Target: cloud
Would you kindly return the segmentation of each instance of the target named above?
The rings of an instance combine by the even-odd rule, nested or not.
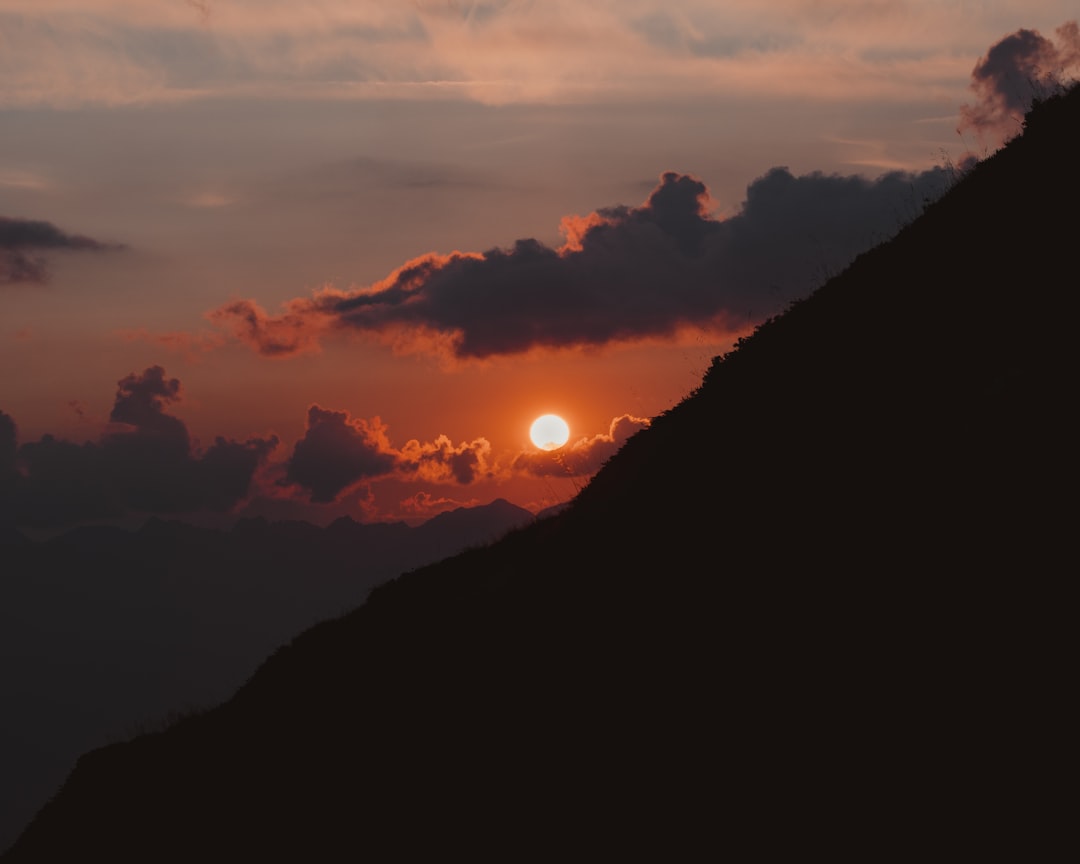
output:
[[[114,245],[105,244],[85,236],[66,233],[51,223],[44,221],[17,219],[0,216],[0,284],[27,283],[45,284],[49,278],[46,259],[38,253],[44,250],[104,251],[121,248]]]
[[[1074,19],[1055,29],[1056,42],[1031,29],[1020,29],[996,42],[973,68],[971,87],[978,99],[975,103],[962,106],[960,130],[973,129],[982,137],[1003,141],[1020,131],[1021,120],[1035,98],[1054,92],[1062,86],[1069,71],[1080,66],[1080,27]]]
[[[394,475],[440,483],[469,484],[490,475],[490,443],[482,438],[456,445],[445,435],[440,435],[432,443],[412,439],[399,449],[391,445],[387,428],[378,417],[368,420],[350,417],[349,412],[328,410],[312,404],[309,409],[305,434],[295,446],[279,485],[301,487],[314,503],[326,503],[336,500],[347,490],[351,491],[361,482]]]
[[[376,482],[431,483],[460,490],[478,483],[509,481],[522,476],[586,476],[595,472],[633,434],[650,422],[628,414],[612,419],[607,432],[571,442],[555,454],[538,451],[494,457],[491,443],[484,436],[454,444],[446,434],[431,441],[411,439],[399,447],[391,443],[388,427],[377,417],[365,419],[314,404],[308,407],[306,430],[286,459],[270,461],[280,442],[275,435],[236,440],[217,437],[209,447],[194,447],[186,424],[169,410],[183,398],[183,386],[159,365],[120,378],[108,420],[98,438],[80,444],[48,435],[19,445],[15,420],[0,410],[0,523],[47,529],[135,514],[192,515],[205,512],[306,519],[321,523],[346,512],[372,519],[386,517],[374,503],[373,486]],[[398,512],[412,517],[478,503],[461,491],[447,494],[419,491],[399,501]]]
[[[186,450],[189,445],[187,429],[181,420],[165,413],[165,406],[180,399],[180,380],[175,378],[166,379],[164,369],[158,365],[147,369],[140,375],[133,373],[118,381],[118,389],[113,408],[110,414],[110,421],[134,431],[173,442]]]
[[[586,476],[595,473],[636,432],[650,425],[650,420],[627,414],[612,419],[608,432],[582,438],[554,451],[525,451],[517,456],[512,465],[514,470],[537,476]]]
[[[276,436],[238,441],[217,437],[211,446],[196,453],[184,421],[166,412],[167,407],[181,398],[181,385],[177,378],[168,378],[162,368],[155,365],[138,374],[133,373],[120,380],[108,425],[98,440],[77,444],[47,435],[35,442],[26,442],[17,448],[13,461],[16,472],[7,476],[4,496],[18,522],[35,527],[50,527],[134,513],[183,513],[204,510],[226,512],[247,496],[255,473],[278,444]],[[14,440],[14,424],[0,423],[0,446]]]
[[[400,452],[399,469],[406,474],[414,474],[419,478],[435,482],[454,482],[464,485],[492,476],[491,459],[491,445],[486,439],[480,438],[455,446],[447,436],[439,435],[434,442],[422,443],[414,439],[406,443]]]
[[[376,418],[371,421],[350,418],[348,412],[326,410],[317,405],[309,407],[306,433],[296,444],[288,464],[284,483],[297,485],[308,491],[312,502],[324,503],[332,501],[342,492],[362,480],[385,475],[393,470],[396,460],[386,436],[386,427]]]
[[[235,339],[267,357],[284,357],[320,351],[320,338],[329,327],[332,317],[320,312],[311,302],[303,300],[291,301],[284,313],[276,317],[271,317],[252,300],[240,299],[207,313],[207,318],[216,325],[225,327]]]
[[[724,333],[739,332],[809,292],[872,245],[892,235],[948,186],[949,176],[942,167],[919,173],[893,172],[876,179],[815,173],[798,176],[778,166],[750,184],[740,213],[722,221],[710,216],[711,202],[705,183],[690,175],[666,172],[647,200],[637,207],[616,206],[562,219],[563,245],[555,249],[535,239],[520,239],[511,248],[423,255],[408,262],[374,285],[346,290],[325,287],[310,297],[291,300],[280,315],[270,315],[253,300],[239,300],[208,313],[210,320],[264,356],[279,357],[315,350],[331,331],[373,335],[400,350],[438,354],[457,360],[481,359],[530,351],[671,338],[685,327],[709,327]]]
[[[5,0],[0,30],[13,34],[0,54],[1,104],[128,103],[248,92],[372,98],[466,98],[492,104],[710,97],[718,92],[764,98],[781,94],[816,100],[849,101],[856,97],[917,99],[946,86],[963,86],[963,51],[981,51],[987,31],[1014,11],[1008,8],[971,16],[966,4],[919,0],[904,3],[773,0],[769,17],[761,15],[759,2],[619,0],[520,2],[357,2],[353,0],[233,0],[219,5],[198,0],[150,3],[133,0],[49,0]],[[1039,11],[1045,15],[1064,1],[1043,0]]]
[[[421,516],[425,518],[429,518],[439,513],[448,511],[463,507],[474,507],[480,504],[480,500],[474,499],[462,500],[444,496],[435,497],[429,492],[421,491],[399,501],[399,507],[402,512],[414,516]]]
[[[307,429],[280,470],[277,489],[298,491],[309,504],[342,504],[359,490],[370,499],[369,483],[390,479],[408,482],[420,481],[461,487],[489,480],[502,481],[522,474],[536,476],[588,476],[598,470],[635,432],[649,425],[650,420],[627,414],[612,419],[607,432],[590,437],[583,437],[554,452],[528,450],[512,457],[495,459],[491,442],[482,437],[455,445],[445,434],[428,443],[413,438],[400,447],[391,444],[388,427],[377,418],[370,420],[351,417],[348,411],[332,411],[313,404],[309,409]],[[457,507],[462,502],[443,496],[436,498],[426,491],[400,501],[400,509],[413,515],[445,508],[452,500]]]

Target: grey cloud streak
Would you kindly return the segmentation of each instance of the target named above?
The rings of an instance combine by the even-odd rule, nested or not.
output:
[[[667,172],[645,202],[638,206],[614,206],[562,220],[566,243],[557,249],[531,238],[481,253],[428,254],[411,260],[374,286],[346,291],[330,289],[290,301],[280,315],[270,315],[251,299],[238,300],[209,313],[210,319],[262,355],[281,357],[317,349],[322,338],[334,331],[369,333],[409,350],[442,353],[463,361],[542,350],[674,337],[681,328],[707,326],[732,333],[781,310],[787,302],[806,294],[873,244],[888,238],[947,188],[952,176],[942,167],[918,173],[893,172],[876,179],[815,173],[798,176],[777,166],[750,184],[741,212],[723,221],[710,216],[706,184],[691,175]]]
[[[46,258],[39,253],[43,251],[69,250],[98,252],[118,249],[123,247],[103,243],[85,236],[66,233],[48,221],[20,219],[0,216],[0,284],[28,283],[45,284],[49,278]]]

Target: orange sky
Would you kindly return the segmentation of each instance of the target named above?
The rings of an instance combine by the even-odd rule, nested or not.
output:
[[[1078,40],[1065,2],[775,2],[766,16],[751,2],[357,2],[62,0],[0,2],[0,332],[0,411],[15,424],[15,449],[47,436],[108,451],[156,429],[187,430],[188,468],[202,461],[217,440],[278,442],[244,451],[260,464],[226,512],[422,519],[446,508],[504,497],[535,510],[571,496],[620,437],[676,403],[698,383],[714,354],[914,216],[970,153],[983,156],[1018,128],[1011,86],[1075,72]],[[554,474],[529,459],[528,424],[548,411],[567,418],[573,439]],[[324,459],[304,468],[297,450],[313,415],[326,418]],[[52,450],[16,450],[25,477],[31,451],[43,466]],[[118,427],[121,402],[142,419]]]

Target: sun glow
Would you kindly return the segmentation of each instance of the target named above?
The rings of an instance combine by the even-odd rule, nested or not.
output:
[[[543,450],[550,451],[560,448],[567,442],[570,432],[569,427],[565,420],[557,415],[547,414],[536,419],[530,429],[530,439],[536,447]]]

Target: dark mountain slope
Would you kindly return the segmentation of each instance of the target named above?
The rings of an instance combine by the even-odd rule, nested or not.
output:
[[[1030,815],[1052,820],[1059,811],[1041,767],[1059,760],[1054,732],[1066,690],[1063,561],[1072,555],[1066,497],[1073,487],[1076,266],[1080,92],[1040,105],[1025,135],[976,169],[918,220],[714,364],[698,392],[628,442],[566,512],[375,589],[364,607],[307,631],[269,659],[228,704],[158,734],[90,753],[4,860],[297,860],[416,858],[420,853],[490,858],[695,858],[701,855],[764,859],[810,850],[859,859],[969,856],[974,845],[1038,855]]]
[[[161,717],[219,703],[231,696],[273,650],[304,629],[359,605],[372,587],[403,572],[487,542],[534,519],[531,513],[500,499],[483,506],[453,511],[412,528],[404,523],[359,523],[345,516],[324,529],[305,522],[243,519],[229,532],[152,518],[135,532],[106,527],[81,527],[46,541],[31,542],[15,532],[0,538],[0,804],[0,850],[6,849],[67,776],[81,753],[146,728],[161,728]]]

